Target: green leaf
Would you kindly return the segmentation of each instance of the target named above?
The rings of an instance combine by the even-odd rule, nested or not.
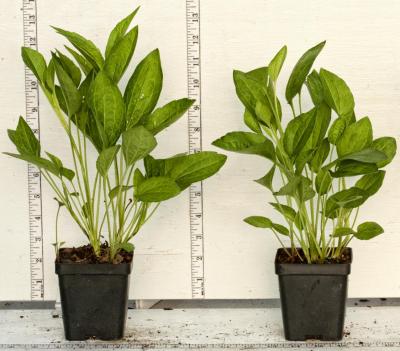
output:
[[[298,187],[301,181],[301,176],[296,176],[292,178],[288,180],[288,182],[279,189],[279,191],[275,192],[274,195],[281,196],[295,196],[296,193],[298,189]]]
[[[244,122],[249,129],[256,133],[261,134],[262,134],[262,131],[259,123],[256,117],[254,117],[252,113],[249,110],[245,109],[244,116],[243,115],[244,121]]]
[[[57,56],[53,53],[53,58],[55,67],[55,71],[59,82],[63,98],[64,99],[58,99],[62,106],[64,102],[66,107],[68,116],[72,116],[77,113],[81,106],[82,101],[82,97],[75,84],[71,77],[67,73],[62,66],[61,62]]]
[[[255,116],[257,116],[256,112],[256,108],[257,102],[262,103],[266,106],[268,106],[267,93],[265,85],[255,78],[250,73],[246,73],[236,70],[233,73],[233,77],[236,89],[236,93],[240,100],[247,109]]]
[[[144,117],[151,113],[157,103],[162,87],[163,77],[160,59],[160,55],[157,48],[148,55],[139,63],[129,81],[124,94],[124,98],[127,109],[127,121],[128,127],[133,127]]]
[[[276,211],[277,211],[283,215],[286,219],[292,222],[294,222],[296,216],[296,212],[292,207],[282,204],[270,202],[270,205],[272,205]]]
[[[282,225],[277,223],[273,223],[272,226],[273,229],[279,233],[283,235],[287,236],[289,235],[289,231],[286,227]]]
[[[55,95],[59,105],[62,111],[67,115],[69,114],[67,104],[64,97],[61,87],[57,85],[55,85],[54,88]],[[73,116],[71,116],[71,120],[74,120]]]
[[[135,248],[135,247],[132,243],[126,242],[125,242],[120,245],[120,248],[129,253],[133,252]]]
[[[188,155],[176,157],[170,170],[166,174],[175,181],[182,191],[183,190],[193,183],[203,180],[215,174],[223,166],[226,161],[227,157],[224,155],[209,151],[204,151]]]
[[[104,60],[99,49],[95,45],[92,41],[88,40],[79,34],[61,29],[62,28],[53,27],[56,31],[58,33],[65,37],[90,63],[96,70],[100,70],[103,66]]]
[[[325,100],[328,105],[340,116],[343,117],[348,115],[352,113],[355,105],[353,96],[349,88],[345,82],[339,77],[333,73],[322,68],[321,68],[320,72],[320,76],[323,87]]]
[[[153,177],[143,180],[138,186],[135,193],[135,197],[140,201],[145,202],[159,202],[164,201],[173,197],[179,194],[181,190],[174,180],[168,177]]]
[[[122,194],[122,193],[127,191],[133,188],[133,185],[128,186],[126,185],[118,185],[120,186],[116,186],[112,189],[110,191],[108,195],[109,195],[110,200],[112,200],[118,196],[118,194]]]
[[[96,162],[96,166],[97,170],[101,176],[105,177],[107,174],[109,169],[117,154],[120,147],[120,145],[116,145],[105,149],[101,151],[98,157]]]
[[[144,175],[142,173],[139,168],[136,168],[134,173],[133,180],[133,185],[136,190],[137,188],[141,182],[145,179]]]
[[[295,66],[289,78],[286,88],[286,98],[289,104],[290,104],[293,99],[301,90],[303,84],[316,58],[319,54],[325,45],[325,41],[313,47],[304,53]]]
[[[329,171],[324,169],[320,169],[317,174],[316,178],[315,179],[315,187],[318,194],[322,195],[326,194],[329,190],[331,186],[332,182],[332,176],[331,176]]]
[[[133,55],[136,46],[138,35],[138,27],[136,26],[130,31],[114,46],[109,54],[106,58],[104,66],[104,69],[112,80],[117,84],[120,80],[129,64]]]
[[[44,76],[45,86],[52,92],[54,91],[55,71],[55,66],[53,58],[51,58],[49,62],[49,64],[44,74]]]
[[[363,190],[356,187],[351,187],[351,188],[338,192],[330,196],[327,201],[325,211],[325,216],[332,218],[336,217],[336,211],[340,208],[354,208],[358,207],[364,203],[368,197],[368,194]]]
[[[345,160],[339,162],[335,171],[331,173],[332,177],[337,178],[339,177],[354,176],[366,174],[376,172],[378,169],[376,165],[372,163],[366,163],[357,161],[349,160]]]
[[[86,76],[92,71],[93,67],[91,63],[83,56],[71,48],[65,45],[66,50],[70,53],[78,64],[79,66]]]
[[[58,168],[50,161],[46,159],[34,155],[22,154],[22,155],[5,152],[4,154],[5,154],[12,157],[23,160],[32,164],[38,167],[38,168],[46,170],[59,177],[60,175]]]
[[[316,70],[313,70],[308,76],[306,81],[306,85],[310,94],[312,100],[315,106],[318,106],[324,102],[324,96],[322,83],[318,73]]]
[[[270,219],[262,216],[251,216],[244,219],[245,222],[255,227],[262,228],[272,228],[273,223],[272,222]]]
[[[317,110],[313,109],[291,120],[290,121],[287,126],[283,138],[283,145],[289,156],[294,157],[298,156],[300,152],[306,144],[313,130],[315,122],[316,111]]]
[[[271,79],[275,82],[276,82],[287,54],[287,47],[283,46],[271,61],[268,66],[268,73]]]
[[[310,166],[312,170],[316,173],[317,173],[325,161],[329,154],[330,150],[330,145],[328,139],[324,139],[315,152],[310,162]]]
[[[46,152],[51,162],[57,167],[59,176],[67,178],[70,181],[72,181],[75,175],[74,171],[73,171],[70,169],[64,167],[62,161],[56,156],[48,152]]]
[[[368,163],[377,163],[382,161],[386,161],[387,157],[383,152],[376,150],[372,148],[366,148],[366,149],[346,155],[340,158],[340,160],[351,160]]]
[[[273,112],[269,106],[263,103],[258,101],[256,104],[255,110],[256,116],[258,121],[265,125],[269,127],[271,127],[272,123],[273,120],[274,122],[274,117]]]
[[[111,80],[104,71],[100,71],[97,75],[94,81],[91,85],[88,98],[88,103],[98,125],[102,127],[99,131],[103,130],[105,134],[101,135],[104,148],[115,145],[125,127],[125,111],[123,99],[117,85],[113,82]]]
[[[280,101],[278,97],[276,97],[276,91],[271,81],[270,81],[267,87],[267,97],[269,108],[270,108],[272,113],[271,122],[271,127],[275,129],[277,129],[277,120],[281,121],[282,119],[282,107]],[[275,100],[276,98],[276,102],[275,104]]]
[[[371,123],[368,117],[364,117],[358,121],[346,127],[343,133],[338,140],[336,145],[338,156],[340,157],[363,150],[371,145],[373,136],[372,135],[372,128]]]
[[[75,175],[75,172],[73,170],[63,167],[60,170],[60,176],[62,176],[66,178],[70,181],[72,181]]]
[[[397,147],[395,138],[391,137],[382,137],[377,139],[373,140],[371,147],[376,150],[383,152],[386,156],[386,160],[379,161],[377,164],[378,168],[381,168],[385,166],[391,162],[395,156]]]
[[[337,118],[332,124],[328,132],[328,139],[331,144],[336,145],[337,142],[343,133],[346,127],[346,120],[342,118]]]
[[[63,166],[62,161],[56,156],[48,152],[46,152],[47,155],[53,164],[59,169],[61,169]]]
[[[254,133],[237,131],[238,132],[231,132],[213,142],[212,145],[216,146],[228,151],[232,151],[245,154],[252,154],[262,156],[267,158],[273,161],[275,160],[275,150],[272,142],[262,135]]]
[[[276,167],[274,164],[265,176],[259,179],[258,179],[254,181],[264,186],[270,190],[272,193],[273,191],[273,179]]]
[[[315,151],[311,149],[304,148],[299,154],[296,158],[295,162],[296,170],[295,168],[295,173],[296,175],[300,175],[304,169],[304,168],[308,162],[312,159],[313,156]]]
[[[164,169],[161,169],[165,166],[161,167],[161,163],[164,164],[165,162],[163,159],[162,161],[154,159],[151,155],[147,155],[144,159],[143,161],[146,174],[147,179],[148,178],[150,177],[161,176],[165,175]]]
[[[383,183],[383,182],[385,175],[385,171],[380,170],[378,171],[373,173],[367,174],[362,177],[355,183],[355,187],[362,189],[367,192],[369,196],[371,196],[375,194],[380,188]]]
[[[129,129],[122,134],[122,151],[127,165],[130,165],[143,158],[149,154],[156,146],[157,142],[152,133],[149,132],[144,126],[138,126],[133,128]]]
[[[312,149],[316,148],[324,139],[330,123],[331,119],[331,110],[326,104],[322,103],[316,107],[315,112],[315,123],[311,134],[308,140],[307,144],[307,148]]]
[[[307,201],[311,199],[315,196],[315,192],[312,187],[312,183],[311,180],[303,176],[301,176],[300,181],[298,188],[298,192],[300,201]]]
[[[383,233],[385,231],[384,230],[378,223],[374,222],[365,222],[357,226],[357,232],[355,235],[356,238],[360,240],[369,240]]]
[[[29,126],[22,116],[20,116],[16,130],[8,130],[8,135],[10,139],[14,144],[20,154],[25,155],[36,156],[40,156],[40,144],[38,140]]]
[[[185,114],[187,110],[191,107],[195,100],[184,98],[183,99],[177,100],[172,101],[162,107],[158,108],[151,114],[145,117],[143,121],[143,124],[146,128],[148,130],[155,135],[172,124]]]
[[[75,65],[71,59],[62,53],[60,51],[56,50],[58,56],[59,62],[64,70],[72,80],[74,84],[78,87],[80,83],[81,79],[81,72],[79,68]]]
[[[287,228],[282,225],[275,223],[274,223],[268,218],[261,216],[251,216],[244,219],[245,222],[255,227],[259,228],[268,229],[272,229],[283,235],[289,235],[289,232]]]
[[[259,82],[262,86],[266,86],[268,82],[268,67],[266,66],[262,67],[260,67],[252,70],[245,73],[246,76],[251,78]]]
[[[82,82],[79,87],[79,91],[84,99],[86,100],[89,98],[89,94],[91,89],[91,86],[95,79],[97,75],[97,74],[93,69],[85,78]]]
[[[28,47],[22,47],[21,50],[21,55],[23,60],[25,64],[34,74],[39,81],[43,83],[44,81],[44,76],[46,69],[46,63],[41,53]]]
[[[333,234],[332,233],[332,237],[340,237],[349,235],[353,235],[357,233],[351,228],[347,227],[342,227],[340,228],[336,228]]]
[[[106,47],[105,54],[106,60],[114,47],[121,41],[128,29],[132,21],[132,20],[137,13],[139,9],[139,7],[137,7],[133,12],[123,19],[114,27],[109,36]]]

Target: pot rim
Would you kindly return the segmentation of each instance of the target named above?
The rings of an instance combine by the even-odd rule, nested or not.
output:
[[[55,273],[59,275],[81,275],[85,274],[90,275],[129,275],[131,272],[132,262],[128,263],[120,263],[116,264],[108,263],[63,263],[55,262]]]
[[[278,263],[277,260],[279,252],[283,250],[283,248],[278,248],[275,258],[275,273],[278,275],[349,275],[351,271],[351,265],[353,257],[352,248],[346,246],[345,250],[349,253],[350,257],[350,262],[344,263],[329,263],[331,264],[323,263],[306,264],[302,263]]]

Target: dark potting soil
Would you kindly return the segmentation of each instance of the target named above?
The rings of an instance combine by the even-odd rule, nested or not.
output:
[[[133,253],[122,250],[116,255],[112,262],[110,262],[109,256],[110,250],[108,243],[103,243],[101,246],[101,253],[99,257],[96,256],[93,249],[91,245],[87,245],[78,247],[68,248],[60,248],[59,253],[57,260],[58,263],[63,263],[90,264],[101,264],[110,263],[116,264],[123,263],[130,263],[133,257]]]
[[[282,249],[278,250],[278,254],[276,262],[282,264],[288,264],[286,263],[295,264],[307,264],[307,260],[302,249],[298,249],[297,252],[299,253],[300,257],[296,254],[290,256]],[[333,258],[328,256],[323,262],[314,262],[320,264],[340,264],[351,263],[351,255],[349,250],[344,250],[340,257]],[[290,252],[290,249],[287,250]]]

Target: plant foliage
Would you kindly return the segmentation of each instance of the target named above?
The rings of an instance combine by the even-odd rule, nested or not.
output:
[[[73,167],[67,168],[59,158],[49,153],[42,154],[39,140],[21,116],[16,129],[8,131],[9,137],[16,147],[19,154],[6,153],[9,155],[36,165],[55,193],[58,204],[57,219],[61,207],[65,207],[88,239],[96,255],[100,255],[100,247],[107,232],[110,249],[109,260],[113,261],[119,251],[134,248],[129,242],[149,219],[161,202],[176,196],[191,184],[205,179],[216,173],[225,162],[227,156],[214,152],[200,152],[196,154],[174,156],[166,159],[155,159],[150,155],[157,145],[156,135],[183,116],[195,101],[185,98],[172,101],[161,107],[156,108],[161,91],[163,76],[159,50],[153,50],[139,63],[130,77],[125,91],[121,92],[118,83],[125,72],[134,53],[138,36],[138,27],[129,30],[137,9],[116,25],[109,35],[104,56],[94,43],[79,34],[58,28],[53,28],[68,40],[72,48],[66,46],[66,53],[57,50],[51,53],[51,59],[47,63],[42,54],[29,48],[22,47],[22,58],[27,67],[34,73],[43,92],[47,98],[66,134],[72,155]],[[91,167],[90,158],[90,142],[98,152],[95,167]],[[56,229],[56,253],[62,243],[58,242],[58,234]]]
[[[271,205],[282,215],[285,225],[275,223],[263,216],[252,216],[245,219],[248,224],[270,230],[275,234],[289,256],[297,256],[309,263],[323,262],[327,259],[338,258],[353,238],[368,240],[384,232],[376,222],[367,222],[356,225],[359,207],[380,189],[386,172],[381,169],[391,162],[396,152],[396,140],[391,137],[374,138],[371,122],[367,116],[356,120],[354,97],[344,80],[335,74],[325,69],[311,71],[312,65],[326,43],[323,42],[306,51],[296,64],[288,80],[285,97],[291,108],[293,116],[284,128],[281,105],[277,95],[277,81],[287,53],[286,45],[277,53],[268,65],[248,72],[234,71],[233,77],[238,97],[245,107],[244,120],[251,132],[234,131],[216,140],[212,144],[225,150],[261,156],[273,164],[266,175],[255,181],[271,192],[275,200]],[[305,85],[308,90],[313,106],[310,110],[303,111],[301,94]],[[290,248],[286,248],[280,235],[289,236]],[[297,96],[298,107],[294,104]],[[301,247],[303,255],[298,252]]]

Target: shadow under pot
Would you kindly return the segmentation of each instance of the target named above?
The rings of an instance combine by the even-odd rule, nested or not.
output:
[[[348,258],[346,263],[305,264],[301,263],[279,263],[279,259],[282,255],[283,248],[278,250],[275,261],[275,270],[279,278],[279,286],[285,338],[292,341],[301,341],[312,339],[327,341],[336,341],[342,339],[347,295],[347,285],[352,259],[352,248],[347,248],[343,254]]]
[[[61,298],[62,314],[66,340],[85,340],[89,339],[112,340],[122,339],[124,333],[126,318],[131,267],[132,263],[106,264],[98,264],[56,263],[55,268],[59,278],[59,285]]]

